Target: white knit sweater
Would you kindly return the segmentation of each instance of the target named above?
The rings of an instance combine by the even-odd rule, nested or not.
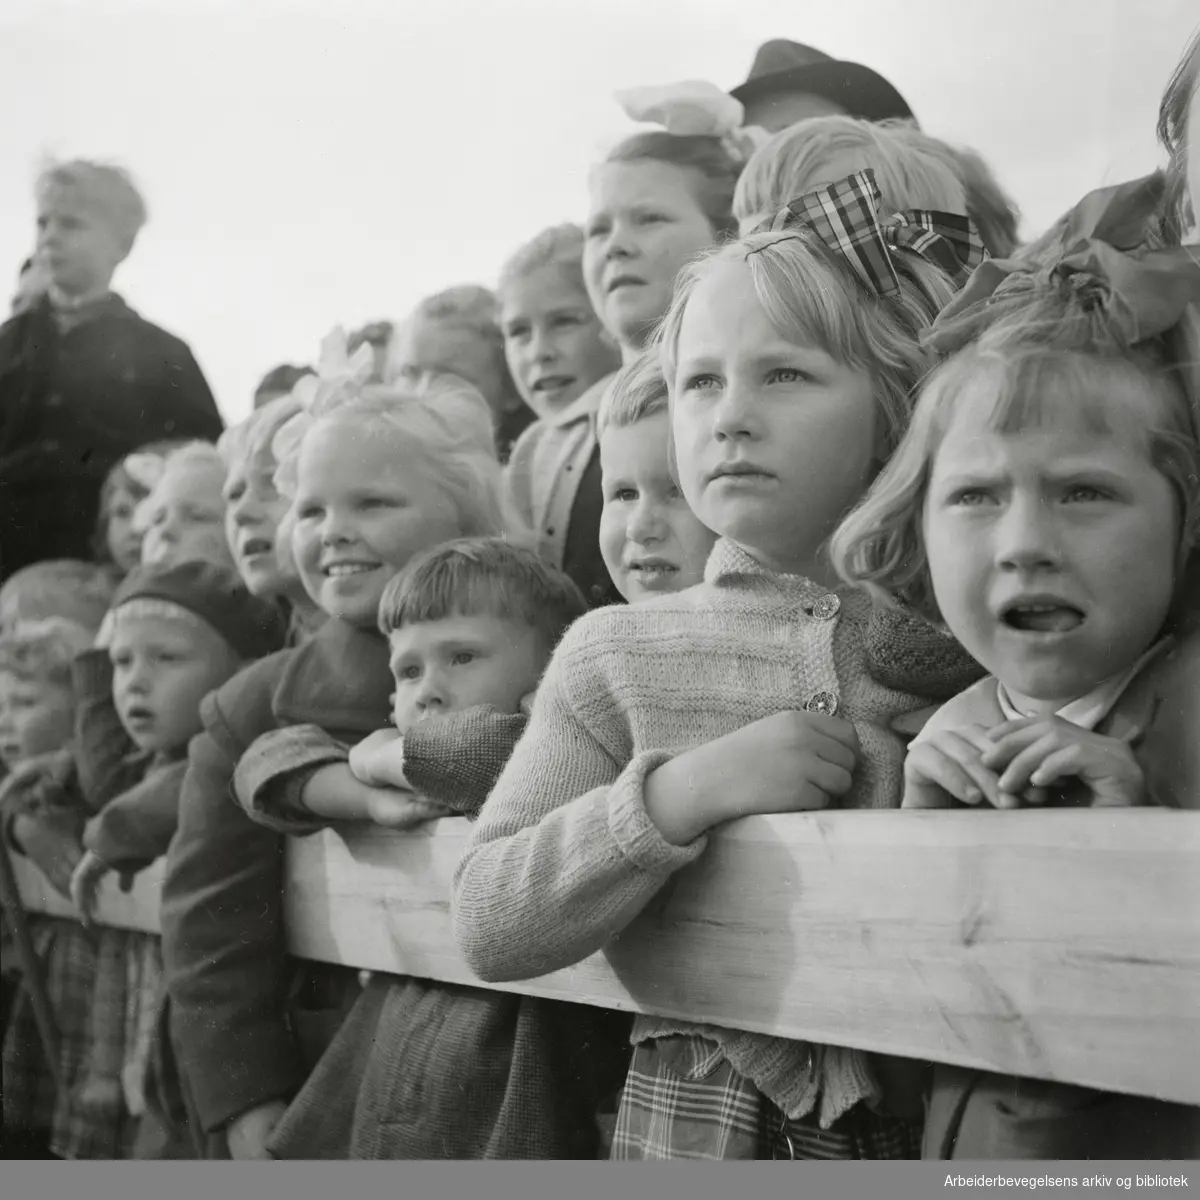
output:
[[[480,978],[496,981],[534,977],[570,965],[599,950],[634,919],[675,871],[696,859],[708,843],[705,835],[683,848],[665,842],[644,808],[645,774],[671,757],[779,711],[800,708],[819,692],[836,699],[836,713],[854,722],[862,752],[846,807],[886,808],[900,805],[904,748],[889,722],[927,702],[877,683],[868,670],[864,642],[870,608],[865,596],[847,589],[830,594],[803,578],[771,574],[737,546],[723,539],[713,550],[702,585],[638,606],[605,608],[586,615],[565,636],[539,688],[529,726],[480,815],[455,879],[455,930],[461,949]],[[634,1026],[634,1041],[680,1033],[699,1034],[718,1042],[729,1062],[790,1116],[802,1116],[816,1108],[826,1126],[857,1102],[878,1094],[864,1056],[859,1052],[641,1015]]]

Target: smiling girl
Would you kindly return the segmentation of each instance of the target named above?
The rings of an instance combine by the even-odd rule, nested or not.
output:
[[[313,723],[349,744],[387,724],[392,683],[386,643],[377,628],[377,609],[387,582],[415,553],[451,538],[501,532],[500,477],[489,410],[478,393],[457,381],[417,392],[363,383],[372,363],[366,349],[340,376],[320,385],[314,408],[279,435],[283,454],[276,482],[292,504],[285,523],[303,587],[329,618],[306,643],[257,662],[207,699],[202,709],[206,731],[193,741],[181,797],[179,829],[168,860],[161,912],[173,1031],[188,1089],[211,1156],[266,1157],[266,1139],[291,1097],[326,1046],[357,990],[356,973],[347,969],[300,969],[288,964],[283,937],[283,838],[255,824],[229,799],[236,763],[257,736],[274,729]]]

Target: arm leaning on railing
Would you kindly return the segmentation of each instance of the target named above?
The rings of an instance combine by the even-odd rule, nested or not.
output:
[[[290,949],[300,957],[624,1009],[655,1011],[718,1024],[1200,1104],[1200,813],[1140,809],[1107,811],[941,812],[831,812],[748,819],[716,832],[703,859],[679,873],[641,916],[604,952],[570,968],[527,982],[478,985],[453,942],[450,881],[471,827],[462,819],[441,820],[409,834],[367,829],[290,841],[286,907]],[[97,919],[116,926],[154,930],[162,864],[155,864],[126,896],[111,882],[102,891]],[[29,863],[18,861],[22,894],[30,909],[72,915]]]

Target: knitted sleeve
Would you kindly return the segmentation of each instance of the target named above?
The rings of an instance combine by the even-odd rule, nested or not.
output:
[[[450,713],[419,723],[404,736],[404,774],[417,792],[437,802],[453,808],[472,818],[477,816],[524,732],[528,719],[522,714],[500,713],[486,705],[459,712]]]
[[[578,621],[560,645],[539,688],[528,728],[484,806],[454,880],[454,923],[456,938],[469,965],[483,980],[500,981],[535,977],[580,961],[601,948],[636,917],[673,872],[698,857],[708,840],[702,837],[684,848],[663,839],[644,808],[643,787],[646,775],[671,756],[651,750],[622,763],[610,748],[620,746],[623,717],[602,675],[603,648],[587,632],[603,611]]]

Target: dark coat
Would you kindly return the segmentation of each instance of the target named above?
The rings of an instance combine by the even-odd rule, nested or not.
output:
[[[215,440],[224,428],[209,387],[187,344],[140,317],[118,297],[112,296],[95,316],[62,334],[46,301],[0,325],[0,581],[30,563],[53,558],[89,558],[98,514],[99,491],[105,475],[124,456],[147,442],[167,438]]]

